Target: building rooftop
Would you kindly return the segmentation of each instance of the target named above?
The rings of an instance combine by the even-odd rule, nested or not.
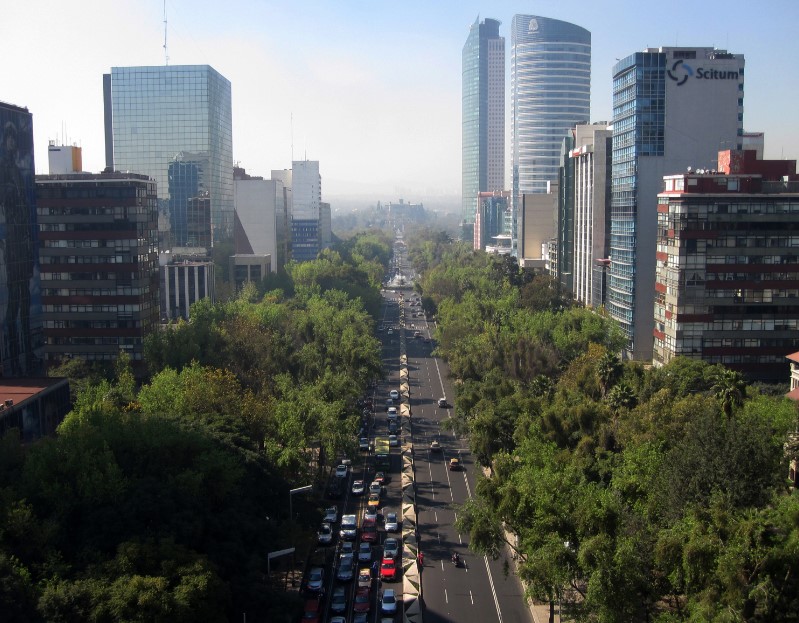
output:
[[[18,404],[44,390],[64,382],[67,379],[56,377],[37,377],[35,378],[26,378],[0,379],[0,404],[5,405],[5,401],[12,400],[14,405]]]

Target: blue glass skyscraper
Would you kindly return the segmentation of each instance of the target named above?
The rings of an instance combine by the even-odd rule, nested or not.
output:
[[[184,200],[196,200],[199,195],[188,196],[198,190],[211,207],[210,231],[199,238],[213,242],[232,237],[233,211],[233,183],[231,85],[229,81],[208,65],[186,66],[116,67],[104,76],[106,151],[107,166],[113,169],[145,174],[154,178],[157,183],[160,211],[170,213],[171,245],[184,246],[195,244],[187,218]],[[176,163],[185,160],[184,154],[190,154],[192,162],[199,163],[196,180],[176,174]],[[170,167],[173,175],[170,185]]]
[[[21,377],[41,374],[43,358],[41,300],[34,164],[32,116],[27,109],[0,102],[0,131],[2,138],[0,145],[0,377]]]
[[[651,362],[654,342],[654,303],[657,254],[657,194],[661,191],[663,176],[683,172],[687,168],[716,169],[719,149],[740,148],[742,143],[743,113],[744,56],[708,47],[646,48],[619,61],[613,69],[612,190],[610,244],[610,265],[606,294],[606,307],[627,338],[626,357]],[[674,309],[670,313],[692,312]]]
[[[480,23],[478,18],[472,26],[462,53],[462,223],[473,226],[478,205],[478,192],[501,191],[504,187],[505,161],[505,90],[505,38],[499,36],[499,21],[487,18]]]
[[[586,29],[560,20],[528,15],[515,15],[512,20],[511,51],[511,129],[514,205],[518,207],[521,194],[547,192],[547,182],[557,181],[563,139],[576,125],[588,123],[590,115],[591,35]]]

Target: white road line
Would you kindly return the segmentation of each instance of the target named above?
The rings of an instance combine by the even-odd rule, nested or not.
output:
[[[458,535],[459,542],[462,546],[463,545],[463,541],[462,540],[460,532]]]
[[[444,589],[445,597],[445,601],[448,605],[448,596],[446,588]]]
[[[469,591],[470,595],[471,604],[474,605],[474,601],[472,592],[471,590]]]
[[[484,560],[492,594],[497,612],[498,616],[499,623],[503,621],[499,603],[494,584],[488,561],[487,556],[484,555]]]
[[[437,511],[436,513],[434,510],[434,514],[436,522],[437,524],[438,522]]]

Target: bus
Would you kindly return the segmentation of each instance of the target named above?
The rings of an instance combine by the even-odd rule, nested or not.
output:
[[[390,469],[390,449],[388,437],[376,437],[374,447],[375,465],[375,469],[384,471]]]

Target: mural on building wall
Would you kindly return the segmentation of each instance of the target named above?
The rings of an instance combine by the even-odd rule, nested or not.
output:
[[[3,132],[0,147],[0,318],[3,324],[0,339],[1,376],[8,377],[30,376],[41,372],[41,312],[38,272],[33,141],[31,114],[21,108],[0,106],[0,128]]]

